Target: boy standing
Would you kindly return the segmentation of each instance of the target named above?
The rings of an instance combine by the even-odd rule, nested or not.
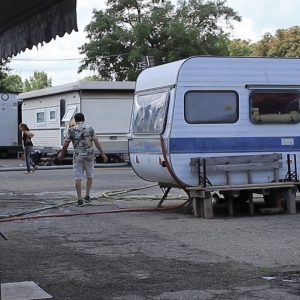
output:
[[[62,160],[71,141],[74,149],[73,158],[73,168],[75,176],[75,184],[78,200],[78,206],[83,206],[82,192],[81,187],[81,182],[84,176],[84,171],[87,179],[86,184],[86,195],[84,199],[85,202],[91,202],[90,193],[93,178],[94,166],[94,158],[93,141],[100,154],[104,162],[108,161],[107,157],[104,153],[101,145],[97,137],[93,128],[85,124],[85,119],[83,113],[76,113],[74,118],[76,125],[75,125],[67,130],[64,144],[62,149],[57,158],[60,160]]]

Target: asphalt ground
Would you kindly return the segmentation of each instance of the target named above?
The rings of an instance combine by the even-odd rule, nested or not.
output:
[[[11,171],[1,172],[5,168],[17,167],[25,163],[18,159],[0,160],[0,223],[0,230],[9,238],[8,242],[0,238],[2,283],[33,281],[55,299],[68,300],[138,300],[241,299],[267,299],[277,300],[300,299],[300,216],[300,203],[297,199],[297,214],[260,215],[257,210],[265,205],[260,197],[255,198],[255,216],[250,216],[243,205],[237,204],[234,208],[234,217],[227,216],[226,204],[215,204],[214,209],[215,219],[196,218],[184,208],[168,210],[167,206],[177,206],[185,202],[186,197],[183,191],[172,189],[167,200],[163,203],[164,211],[155,211],[155,209],[163,193],[158,186],[146,187],[154,184],[141,180],[130,167],[116,168],[96,168],[92,192],[93,202],[82,207],[77,208],[72,169],[37,170],[34,174],[25,174],[21,171]],[[13,216],[13,220],[6,217]]]

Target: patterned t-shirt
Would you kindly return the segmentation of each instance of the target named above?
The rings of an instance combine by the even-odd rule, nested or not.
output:
[[[97,137],[93,128],[87,125],[82,122],[78,122],[74,127],[68,129],[64,138],[68,141],[72,142],[74,150],[73,157],[73,161],[75,162],[79,162],[85,160],[91,161],[94,160],[93,140],[97,140]]]

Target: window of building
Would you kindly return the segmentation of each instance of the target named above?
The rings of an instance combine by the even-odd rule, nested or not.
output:
[[[194,124],[219,123],[235,123],[238,119],[238,96],[236,92],[232,91],[190,91],[185,94],[184,103],[184,116],[187,123]]]
[[[36,123],[39,124],[45,124],[45,110],[38,110],[36,113]]]
[[[288,92],[288,91],[256,91],[250,94],[250,117],[251,121],[255,124],[276,124],[280,123],[287,124],[299,124],[299,93],[295,91]]]
[[[133,113],[133,117],[132,128],[133,132],[144,133],[159,133],[163,132],[165,125],[166,115],[166,111],[168,103],[168,92],[160,92],[160,93],[145,95],[137,95],[134,100]]]
[[[51,109],[49,115],[50,121],[53,121],[51,122],[56,121],[56,109]]]

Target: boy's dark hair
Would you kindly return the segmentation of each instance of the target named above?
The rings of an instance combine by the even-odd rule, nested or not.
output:
[[[76,113],[74,117],[75,122],[84,122],[85,120],[85,118],[83,114],[81,113]]]

